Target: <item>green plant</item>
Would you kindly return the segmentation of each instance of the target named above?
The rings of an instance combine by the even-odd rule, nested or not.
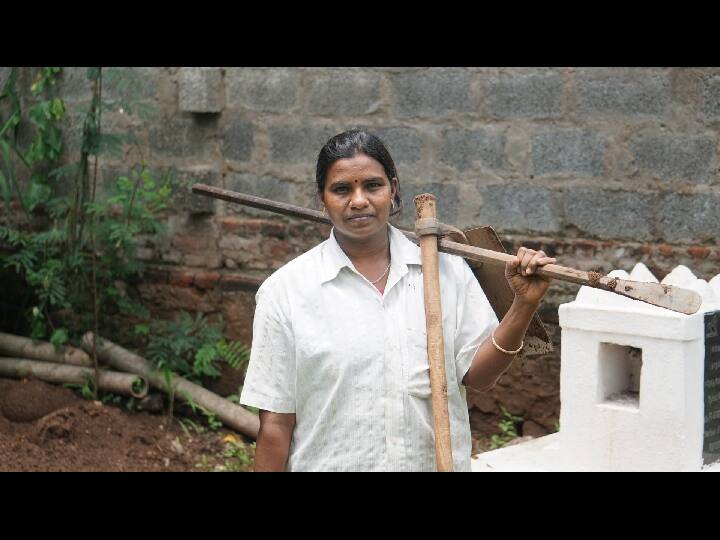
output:
[[[202,413],[208,424],[209,430],[216,431],[223,426],[222,422],[218,419],[217,414],[196,403],[190,395],[185,392],[182,392],[183,397],[190,407],[193,413]]]
[[[240,472],[249,470],[254,462],[254,456],[256,443],[246,444],[234,438],[226,439],[226,446],[223,453],[224,461],[223,470],[230,472]]]
[[[136,326],[135,331],[140,336],[147,336],[146,357],[160,370],[167,368],[173,372],[194,382],[201,383],[203,377],[218,377],[221,373],[218,368],[218,362],[224,362],[237,370],[244,370],[249,360],[249,348],[238,342],[226,340],[223,336],[222,321],[218,324],[211,324],[202,312],[193,317],[188,313],[183,311],[172,321],[155,320],[146,325],[142,324]]]
[[[181,313],[175,321],[151,321],[148,309],[128,293],[126,285],[140,279],[146,266],[136,257],[140,237],[159,237],[166,230],[161,219],[177,181],[169,172],[151,172],[132,133],[103,131],[103,114],[110,111],[147,118],[151,110],[145,102],[144,86],[134,71],[88,67],[85,76],[92,95],[87,103],[70,111],[54,89],[63,68],[12,68],[0,92],[0,193],[5,211],[0,216],[0,242],[11,251],[0,256],[0,268],[16,275],[26,284],[16,319],[27,318],[27,330],[33,338],[49,339],[57,347],[72,341],[91,328],[96,335],[113,328],[112,320],[117,314],[133,324],[131,334],[118,336],[123,328],[118,328],[112,337],[145,342],[145,354],[164,375],[170,397],[169,414],[172,418],[175,389],[171,382],[174,374],[202,384],[203,378],[220,376],[218,364],[224,362],[240,371],[246,368],[250,353],[246,346],[224,339],[220,326],[210,324],[204,316]],[[101,155],[127,156],[136,151],[140,161],[125,174],[109,180],[98,190],[98,171]],[[63,142],[62,127],[79,112],[82,126],[76,159],[69,161]],[[221,423],[208,413],[208,423],[213,428]],[[86,386],[84,392],[92,391],[92,399],[97,399],[97,388]],[[97,373],[97,357],[91,352]],[[127,401],[131,409],[135,401]]]
[[[225,445],[221,457],[223,463],[213,463],[206,455],[202,455],[199,463],[195,467],[211,472],[246,472],[251,470],[254,463],[254,459],[256,443],[244,443],[233,435],[227,435],[224,439]]]
[[[506,408],[501,405],[499,406],[502,416],[498,426],[501,433],[491,436],[490,449],[496,449],[505,445],[513,439],[518,437],[518,429],[523,421],[522,417],[512,415]]]
[[[27,317],[32,338],[50,338],[57,345],[91,328],[97,333],[108,317],[118,312],[142,316],[148,311],[117,289],[116,284],[140,277],[144,267],[135,257],[138,235],[161,233],[164,229],[159,217],[170,196],[172,179],[169,173],[157,176],[149,170],[141,156],[141,163],[107,185],[107,197],[97,200],[98,158],[104,154],[116,154],[133,141],[132,134],[102,132],[101,126],[102,111],[122,106],[129,112],[133,107],[125,98],[128,88],[143,85],[121,85],[123,72],[115,70],[109,78],[122,88],[113,90],[114,100],[103,99],[103,68],[87,68],[87,79],[92,88],[92,98],[84,113],[80,138],[80,156],[76,162],[62,163],[64,145],[60,126],[67,113],[63,99],[46,95],[55,84],[62,68],[44,68],[34,71],[30,95],[24,99],[20,87],[20,68],[12,68],[0,95],[0,193],[6,209],[12,207],[13,199],[18,201],[21,219],[13,212],[5,212],[15,222],[0,224],[0,240],[14,251],[0,258],[0,265],[21,275],[27,286],[27,295],[18,310]],[[62,326],[56,328],[54,321],[60,312],[73,313],[78,316],[67,318]],[[38,216],[46,220],[47,227],[38,231],[32,224]]]
[[[201,434],[206,432],[205,428],[199,424],[188,418],[175,418],[185,434],[189,437],[191,436],[190,429],[191,429],[197,434]]]
[[[84,384],[66,383],[62,385],[65,387],[77,391],[85,399],[94,399],[97,395],[97,389],[93,380],[90,376]]]

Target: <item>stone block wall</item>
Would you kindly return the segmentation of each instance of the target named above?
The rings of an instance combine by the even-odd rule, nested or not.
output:
[[[132,130],[142,151],[103,159],[100,170],[107,181],[143,158],[154,168],[172,167],[178,177],[315,208],[314,166],[319,149],[330,136],[355,126],[370,128],[386,140],[398,168],[405,210],[395,224],[409,228],[413,222],[412,197],[423,190],[438,195],[440,219],[459,227],[492,224],[511,251],[522,245],[545,249],[562,264],[602,272],[643,262],[660,278],[679,263],[689,266],[700,278],[716,275],[720,256],[720,186],[718,172],[718,146],[720,131],[720,68],[398,68],[211,67],[207,68],[114,68],[110,70],[132,75],[138,83],[107,90],[110,96],[133,92],[155,111],[145,120],[119,109],[103,116],[104,130]],[[141,291],[162,315],[183,308],[225,315],[232,337],[250,342],[254,289],[269,273],[327,236],[328,228],[196,196],[179,186],[168,218],[168,237],[161,241],[148,240],[140,255],[154,267]],[[472,398],[481,413],[491,414],[499,401],[534,423],[533,429],[552,431],[558,418],[559,349],[555,354],[514,366],[492,392]],[[90,93],[81,68],[67,68],[57,90],[68,100],[71,118]],[[578,286],[555,283],[541,312],[551,334],[556,334],[557,305],[573,298]]]

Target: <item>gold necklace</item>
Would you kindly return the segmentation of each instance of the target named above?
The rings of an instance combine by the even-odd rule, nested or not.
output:
[[[391,263],[390,262],[384,271],[380,276],[380,277],[373,281],[370,281],[370,283],[374,285],[376,283],[382,279],[388,271],[390,267]]]

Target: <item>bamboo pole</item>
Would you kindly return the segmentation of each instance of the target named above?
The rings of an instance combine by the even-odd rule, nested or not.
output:
[[[419,236],[421,256],[427,336],[427,348],[430,376],[432,409],[434,426],[437,472],[452,472],[453,464],[445,366],[445,358],[440,290],[437,234],[427,233]],[[434,220],[436,216],[436,198],[430,194],[421,194],[414,198],[418,220]]]
[[[256,440],[259,430],[259,418],[242,407],[194,383],[172,374],[169,388],[162,373],[152,367],[147,360],[106,339],[98,337],[96,341],[96,350],[99,358],[116,369],[140,375],[148,380],[152,386],[186,401],[191,401],[203,408],[217,415],[224,424]],[[94,336],[93,332],[87,332],[83,337],[81,345],[85,351],[92,350]]]
[[[0,375],[19,379],[27,377],[33,377],[47,382],[59,384],[67,383],[84,384],[95,378],[95,369],[85,367],[19,358],[0,357]],[[146,396],[149,388],[147,380],[138,375],[104,370],[100,370],[97,382],[97,388],[140,399]]]
[[[0,355],[4,356],[38,360],[87,367],[93,367],[93,362],[87,353],[80,349],[69,346],[62,346],[58,352],[51,343],[39,341],[34,341],[28,338],[11,334],[0,332]]]

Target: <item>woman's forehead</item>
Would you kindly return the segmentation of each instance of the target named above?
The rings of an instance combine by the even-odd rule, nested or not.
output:
[[[328,171],[328,180],[332,180],[339,177],[364,177],[369,176],[387,178],[383,166],[375,159],[365,154],[359,154],[352,157],[339,159],[332,163]]]

